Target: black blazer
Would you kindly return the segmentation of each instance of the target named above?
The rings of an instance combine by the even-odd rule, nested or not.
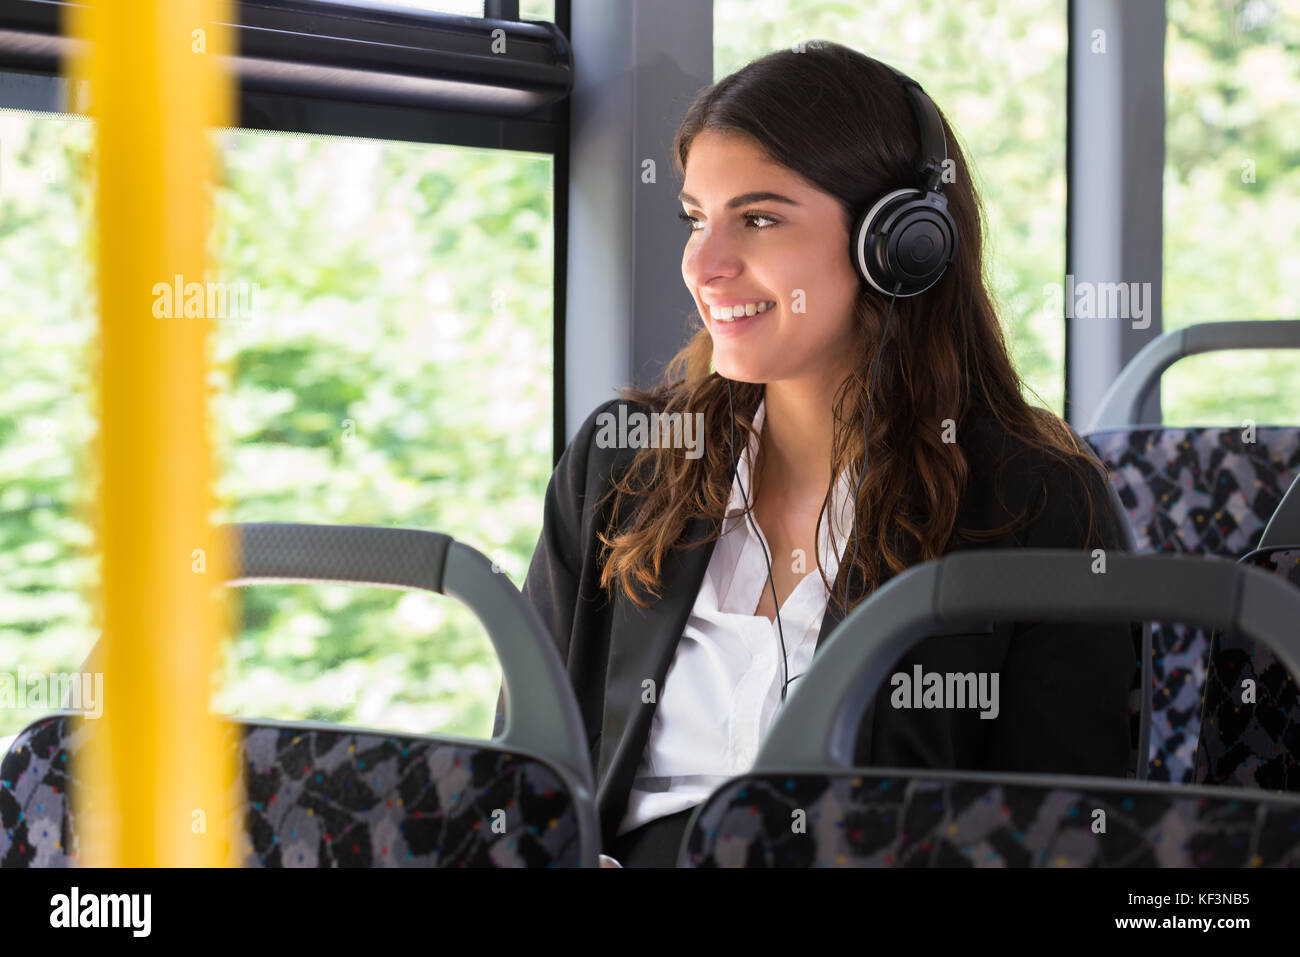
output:
[[[888,686],[876,696],[860,723],[854,765],[1124,776],[1131,748],[1126,698],[1137,665],[1130,627],[1042,623],[999,623],[989,634],[932,636],[919,644],[893,669],[911,674],[916,663],[927,672],[999,672],[1000,714],[995,720],[980,720],[978,709],[893,709]],[[660,690],[696,599],[714,547],[713,541],[689,550],[674,548],[665,556],[659,601],[643,611],[616,588],[612,602],[599,583],[597,530],[606,530],[610,505],[597,517],[594,508],[637,449],[600,448],[593,440],[598,415],[619,410],[617,397],[592,411],[562,455],[546,490],[542,531],[522,589],[556,641],[577,698],[595,771],[604,848],[611,846],[626,807],[632,780],[646,749],[656,703],[642,704],[642,682],[649,677]],[[1034,519],[1004,538],[980,545],[954,539],[948,551],[976,547],[1099,548],[1125,550],[1103,477],[1081,481],[1062,463],[1013,439],[988,415],[972,415],[957,427],[957,438],[971,466],[957,526],[998,527],[1025,508]],[[680,542],[701,542],[717,529],[717,522],[698,518],[689,523]],[[828,604],[818,638],[818,649],[843,617],[833,598]],[[1092,499],[1100,533],[1087,542],[1087,493]],[[498,705],[494,737],[504,728],[504,687]],[[650,410],[628,401],[628,412]]]

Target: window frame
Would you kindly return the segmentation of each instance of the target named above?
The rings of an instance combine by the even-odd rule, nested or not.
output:
[[[565,446],[565,326],[568,226],[570,105],[574,82],[571,36],[571,0],[555,0],[556,22],[519,21],[519,0],[486,0],[484,18],[423,11],[308,0],[235,0],[234,36],[238,129],[341,136],[549,154],[553,157],[553,407],[552,462],[556,464]],[[61,62],[78,42],[61,34],[61,24],[77,3],[67,0],[10,0],[0,10],[0,107],[66,112],[71,101]],[[495,30],[503,30],[506,53],[486,56]]]

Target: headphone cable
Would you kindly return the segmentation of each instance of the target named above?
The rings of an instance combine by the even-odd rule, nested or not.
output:
[[[734,407],[732,399],[731,379],[727,379],[729,405],[730,445],[733,461],[733,479],[740,487],[745,504],[745,513],[763,551],[769,584],[774,605],[782,654],[782,669],[785,680],[782,685],[781,698],[784,704],[786,697],[786,689],[791,679],[788,678],[788,668],[778,601],[772,576],[770,559],[765,545],[752,516],[747,492],[738,475],[739,458],[735,454],[734,429]]]
[[[782,673],[784,678],[781,690],[781,703],[785,704],[788,685],[802,675],[788,677],[788,662],[780,613],[780,608],[772,574],[770,557],[753,517],[747,491],[738,475],[739,458],[735,454],[734,427],[734,407],[731,380],[727,379],[729,410],[730,447],[733,460],[733,481],[739,485],[745,505],[745,513],[763,552],[770,591],[775,611],[782,656]],[[886,339],[891,326],[896,298],[901,286],[899,282],[891,294],[887,317],[875,359],[864,424],[864,454],[863,467],[856,483],[853,504],[854,530],[854,551],[850,569],[846,576],[846,591],[857,553],[857,502],[869,462],[869,425],[874,396],[878,382],[880,365]]]

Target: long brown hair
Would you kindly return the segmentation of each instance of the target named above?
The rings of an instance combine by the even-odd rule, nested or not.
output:
[[[1024,521],[1024,512],[997,529],[954,529],[971,466],[959,443],[943,441],[945,420],[953,419],[959,434],[971,415],[992,416],[1008,434],[1077,469],[1102,469],[1054,413],[1025,403],[983,273],[982,226],[984,212],[961,148],[945,117],[942,122],[956,182],[945,182],[944,192],[959,235],[957,255],[937,284],[918,296],[898,299],[879,369],[879,395],[870,424],[871,455],[855,506],[861,546],[842,560],[843,593],[835,599],[849,609],[889,575],[943,554],[955,532],[972,540],[993,540]],[[885,66],[841,44],[813,40],[802,53],[778,49],[703,90],[692,102],[673,142],[673,166],[682,180],[693,138],[703,130],[746,134],[775,160],[840,201],[846,236],[857,213],[885,192],[918,182],[919,135],[902,86]],[[601,585],[608,591],[616,581],[637,605],[646,607],[637,585],[657,599],[663,559],[692,519],[703,516],[720,522],[709,542],[718,537],[732,487],[728,382],[711,369],[712,337],[704,323],[671,361],[660,383],[648,391],[625,387],[619,395],[659,412],[704,413],[704,454],[692,459],[671,448],[641,448],[601,502],[614,495],[613,515],[619,515],[625,495],[639,504],[626,527],[599,537],[603,543]],[[863,282],[853,308],[857,343],[853,371],[835,396],[832,479],[823,504],[828,504],[841,469],[862,459],[870,372],[888,301]],[[733,382],[737,450],[748,445],[764,384]],[[849,570],[866,583],[864,594],[847,605]],[[817,560],[828,591],[834,587]],[[1094,529],[1090,495],[1089,542]]]

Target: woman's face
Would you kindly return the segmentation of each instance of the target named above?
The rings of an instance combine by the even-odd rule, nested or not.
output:
[[[823,388],[846,370],[853,355],[853,305],[861,282],[848,255],[848,234],[838,200],[810,185],[792,171],[769,160],[748,136],[707,131],[698,134],[690,147],[681,198],[684,215],[690,216],[681,273],[713,338],[714,367],[722,377],[756,384],[801,379]],[[728,323],[711,309],[712,305],[775,302],[766,312]]]

